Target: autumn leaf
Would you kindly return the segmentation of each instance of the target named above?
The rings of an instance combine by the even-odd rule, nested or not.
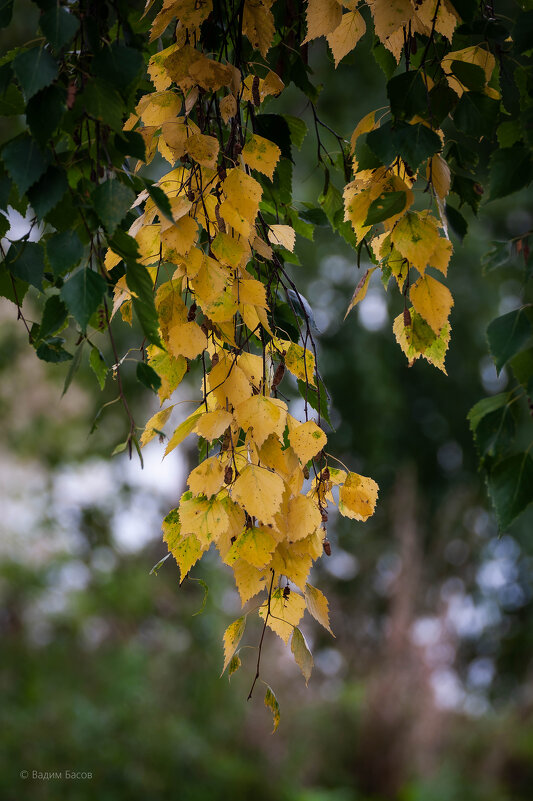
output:
[[[305,586],[305,599],[306,607],[310,614],[333,636],[335,636],[331,629],[329,619],[329,605],[327,599],[319,589],[307,583]]]
[[[242,616],[229,625],[225,631],[223,637],[225,659],[221,675],[224,673],[227,667],[236,651],[244,633],[246,625],[246,616]]]
[[[262,467],[250,464],[241,473],[232,486],[232,497],[252,516],[267,524],[274,522],[274,516],[281,504],[284,487],[283,479],[278,475]]]
[[[291,643],[291,651],[293,654],[296,662],[300,668],[307,684],[311,675],[314,662],[311,653],[303,635],[298,627],[294,627]]]
[[[266,617],[267,625],[287,644],[293,632],[295,626],[297,626],[303,615],[305,608],[305,599],[298,593],[291,590],[287,598],[281,588],[276,588],[272,593],[269,605],[267,601],[262,605],[259,611],[259,615],[264,619]]]
[[[339,512],[345,516],[356,520],[365,521],[374,513],[375,506],[379,489],[377,484],[373,479],[353,473],[348,473],[345,481],[340,490],[339,497]]]

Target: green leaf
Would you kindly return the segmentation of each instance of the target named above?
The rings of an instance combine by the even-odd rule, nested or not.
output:
[[[94,75],[104,82],[110,84],[124,95],[145,69],[143,55],[139,50],[113,42],[110,46],[105,46],[94,56],[92,66]]]
[[[8,87],[4,95],[0,99],[0,116],[12,116],[24,114],[25,104],[22,94],[16,85],[12,82]]]
[[[273,734],[277,729],[280,722],[280,708],[277,700],[275,695],[270,686],[267,686],[264,702],[265,706],[271,710],[273,715]]]
[[[84,251],[83,245],[75,231],[66,231],[52,234],[46,243],[46,252],[48,262],[53,272],[56,277],[60,276],[76,267],[83,255]]]
[[[45,305],[39,331],[39,338],[44,339],[56,333],[63,327],[68,315],[67,309],[59,295],[55,294],[48,298]]]
[[[451,71],[461,84],[469,90],[482,92],[486,84],[485,72],[480,66],[466,62],[455,60],[451,64]]]
[[[482,137],[490,137],[497,120],[499,109],[499,102],[483,93],[473,92],[464,92],[459,101],[455,109],[453,116],[454,122],[458,130],[467,135],[479,139]]]
[[[459,211],[446,202],[445,210],[448,223],[455,234],[462,240],[464,239],[468,230],[468,224],[463,215]]]
[[[85,343],[85,341],[82,341],[76,350],[67,374],[62,391],[62,395],[65,395],[81,363],[81,359]]]
[[[36,350],[36,354],[41,360],[53,363],[59,363],[70,360],[73,358],[71,354],[65,350],[62,346],[65,340],[60,337],[50,337],[44,342],[40,343]]]
[[[66,93],[63,87],[53,84],[34,95],[28,103],[26,109],[26,118],[32,135],[40,145],[44,146],[52,134],[59,126],[66,111]]]
[[[450,113],[456,105],[458,101],[458,96],[447,83],[439,83],[430,90],[428,98],[428,105],[429,111],[426,117],[430,119],[434,127],[438,127]]]
[[[392,115],[398,119],[410,119],[416,115],[424,117],[428,115],[428,92],[424,83],[421,72],[412,70],[400,74],[392,78],[387,85],[387,95],[389,99]]]
[[[533,336],[533,306],[525,306],[508,313],[492,321],[487,328],[487,336],[491,353],[495,363],[498,373],[509,360],[528,345]]]
[[[138,159],[144,161],[146,157],[145,143],[143,137],[138,132],[132,131],[125,131],[121,134],[115,134],[114,141],[115,146],[119,152],[126,156],[130,156]]]
[[[413,125],[400,122],[394,124],[390,121],[366,135],[366,142],[371,151],[386,165],[392,163],[399,155],[413,170],[417,170],[422,162],[441,150],[442,145],[439,136],[424,124],[420,123]]]
[[[109,370],[101,353],[98,348],[92,346],[89,358],[89,363],[98,381],[101,390],[103,390],[105,385],[107,375]]]
[[[162,382],[160,377],[151,366],[144,362],[140,361],[137,364],[136,372],[137,378],[147,389],[157,392],[160,388]]]
[[[372,51],[377,64],[383,71],[388,80],[391,78],[395,71],[397,66],[397,62],[391,52],[383,46],[377,37],[375,37],[374,43]]]
[[[512,33],[513,47],[517,53],[523,53],[533,50],[533,10],[530,9],[518,14]]]
[[[515,433],[515,404],[511,403],[511,393],[502,393],[491,397],[482,399],[471,409],[467,416],[481,457],[501,458],[507,452],[513,441]]]
[[[43,219],[57,205],[68,190],[68,182],[64,170],[55,166],[50,166],[43,176],[27,191],[27,197],[38,218]]]
[[[290,137],[292,144],[301,149],[304,140],[308,132],[307,124],[300,118],[289,115],[282,115],[287,124],[289,129]]]
[[[533,348],[529,348],[519,352],[510,362],[510,365],[516,378],[520,385],[524,387],[530,399],[533,399]]]
[[[484,255],[481,260],[484,274],[490,272],[508,263],[511,256],[511,250],[509,241],[493,241],[489,252]]]
[[[108,179],[97,187],[92,193],[91,197],[94,210],[106,231],[112,235],[131,207],[135,199],[135,194],[132,189],[126,186],[118,179]]]
[[[77,271],[63,286],[61,290],[61,296],[70,312],[80,326],[81,330],[85,331],[90,318],[103,300],[107,286],[106,282],[99,274],[88,268],[84,268]]]
[[[298,378],[298,387],[301,397],[307,400],[309,404],[315,411],[319,411],[322,419],[326,421],[331,427],[332,425],[329,413],[328,396],[327,391],[322,381],[318,379],[318,385],[320,392],[320,405],[318,390],[311,386],[306,387],[306,383]]]
[[[58,74],[58,65],[56,61],[44,47],[36,47],[17,55],[13,61],[13,69],[19,81],[27,101],[40,90],[49,85],[54,81]]]
[[[242,663],[240,658],[238,654],[234,654],[229,663],[228,670],[228,678],[240,668]]]
[[[64,8],[56,5],[42,15],[39,22],[42,31],[55,50],[60,50],[72,40],[76,34],[80,26],[79,19]]]
[[[517,144],[510,148],[499,149],[494,151],[491,160],[490,183],[490,200],[506,196],[527,186],[533,178],[533,162],[530,151],[521,144]]]
[[[133,305],[144,333],[150,342],[160,347],[163,347],[159,337],[159,321],[154,302],[153,289],[152,281],[146,267],[133,261],[127,261],[126,280],[129,289],[136,295],[133,298]]]
[[[340,191],[335,187],[333,183],[329,182],[325,193],[323,193],[319,196],[318,200],[328,219],[332,227],[336,227],[335,223],[338,212],[343,210],[343,200]]]
[[[498,142],[501,148],[510,148],[520,140],[522,135],[520,124],[518,120],[515,119],[511,120],[506,120],[499,125],[497,129],[497,134]]]
[[[139,249],[137,241],[119,228],[118,228],[111,239],[108,238],[108,242],[112,250],[126,260],[131,259],[137,259],[139,256]]]
[[[508,527],[518,515],[522,513],[533,500],[533,458],[527,453],[518,453],[498,463],[491,471],[488,478],[488,487],[496,512],[500,526],[503,530]]]
[[[49,154],[43,154],[36,142],[28,134],[23,134],[11,140],[2,148],[2,158],[7,171],[22,196],[29,189],[43,174],[47,168],[50,161]]]
[[[28,283],[17,278],[10,273],[5,264],[0,264],[0,297],[3,297],[18,305],[21,304],[28,289]]]
[[[373,225],[383,221],[401,212],[405,208],[406,202],[406,193],[403,191],[392,191],[394,192],[383,193],[371,203],[364,225]]]
[[[76,100],[76,109],[80,112],[85,111],[94,118],[117,132],[121,132],[125,110],[124,104],[119,94],[110,86],[104,81],[94,79],[89,81],[83,92]]]
[[[175,222],[172,215],[172,211],[168,197],[163,190],[146,180],[144,182],[145,187],[149,195],[156,205],[159,211],[168,219],[173,223]]]
[[[5,264],[12,275],[34,286],[38,289],[42,289],[42,284],[45,265],[43,249],[41,243],[19,241],[12,244],[6,256]]]

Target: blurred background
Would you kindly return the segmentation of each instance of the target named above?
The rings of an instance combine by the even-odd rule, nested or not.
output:
[[[40,363],[28,345],[14,305],[0,298],[0,798],[5,799],[131,799],[329,801],[530,801],[533,784],[533,548],[531,508],[507,531],[498,531],[481,476],[465,415],[480,397],[503,391],[509,379],[505,371],[498,377],[487,353],[485,331],[488,321],[524,302],[518,265],[483,276],[480,262],[492,239],[505,239],[531,229],[533,218],[523,195],[483,206],[463,243],[457,240],[448,280],[455,299],[446,376],[424,362],[409,369],[390,328],[403,303],[392,288],[387,293],[375,274],[365,301],[342,323],[347,304],[360,277],[354,252],[326,227],[318,228],[314,243],[300,239],[291,275],[316,312],[321,370],[333,401],[330,450],[351,468],[380,482],[380,499],[375,517],[363,524],[330,517],[331,556],[321,559],[310,579],[328,595],[335,640],[308,618],[303,627],[316,663],[307,689],[289,651],[269,631],[265,647],[263,675],[277,694],[283,719],[276,735],[259,691],[247,702],[257,652],[242,650],[243,667],[230,679],[221,677],[223,631],[241,607],[229,572],[211,552],[192,573],[210,586],[204,610],[202,585],[192,580],[178,586],[178,568],[168,559],[154,576],[149,570],[165,553],[159,521],[177,503],[194,456],[193,443],[161,462],[163,447],[155,440],[144,449],[145,466],[112,451],[126,436],[128,426],[117,403],[99,410],[117,394],[110,377],[102,394],[86,360],[65,396],[61,396],[67,368]],[[365,40],[332,77],[324,42],[309,51],[318,84],[327,69],[327,89],[317,102],[321,118],[348,139],[360,116],[384,103],[383,78]],[[316,200],[323,187],[311,129],[294,169],[294,197],[300,201]],[[157,409],[157,400],[134,384],[134,363],[124,362],[126,385],[139,426]],[[29,11],[2,34],[2,48],[23,42],[34,28]],[[300,92],[292,91],[268,108],[313,119]],[[32,780],[31,772],[91,772],[92,780]],[[176,394],[179,402],[196,398],[199,377],[193,372]],[[121,326],[120,351],[139,346],[137,334]],[[95,336],[108,364],[113,363],[104,334]],[[24,307],[30,320],[37,299],[29,293]],[[1,124],[2,142],[20,121]],[[260,630],[248,632],[246,642],[255,644]],[[18,231],[25,221],[12,215]]]

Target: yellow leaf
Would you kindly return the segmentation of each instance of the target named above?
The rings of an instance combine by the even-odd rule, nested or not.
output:
[[[444,36],[451,42],[456,25],[458,21],[458,17],[450,2],[439,2],[439,0],[426,0],[422,3],[416,5],[417,17],[430,31],[435,18],[435,30]]]
[[[294,544],[280,543],[278,544],[272,558],[270,566],[276,574],[284,575],[301,589],[303,589],[307,580],[312,565],[313,559],[310,553],[306,552],[307,538]]]
[[[290,500],[288,505],[287,524],[289,535],[290,542],[301,540],[313,533],[320,526],[321,520],[321,514],[316,504],[308,497],[304,495],[298,495]]]
[[[269,7],[270,3],[264,2],[261,0],[245,0],[244,5],[242,28],[242,32],[249,40],[253,48],[259,51],[264,59],[271,46],[275,32],[274,19]]]
[[[155,371],[161,379],[161,386],[158,392],[159,399],[161,404],[168,399],[180,383],[187,372],[187,360],[183,357],[175,358],[166,352],[155,346],[148,346],[148,363]]]
[[[284,356],[286,368],[294,375],[301,380],[314,385],[315,381],[314,375],[315,371],[315,360],[314,355],[311,350],[289,341],[276,338],[275,343],[276,347]]]
[[[170,227],[161,234],[161,240],[163,247],[163,259],[169,261],[179,263],[179,258],[187,254],[196,242],[198,235],[198,227],[196,221],[189,216],[185,216],[178,220],[174,225]]]
[[[212,368],[208,376],[209,387],[220,406],[224,409],[229,405],[233,407],[237,406],[252,395],[252,388],[248,379],[242,369],[236,364],[235,357],[231,358],[224,357]]]
[[[195,495],[203,494],[208,498],[218,493],[224,483],[224,467],[218,456],[212,456],[202,461],[188,476],[187,483],[194,496]]]
[[[327,34],[327,40],[332,52],[335,62],[335,68],[345,56],[354,49],[357,43],[365,32],[366,28],[365,22],[359,11],[355,10],[343,14],[341,21],[336,29]]]
[[[374,0],[369,3],[374,22],[375,33],[383,45],[392,50],[397,60],[399,55],[396,49],[392,47],[389,38],[401,29],[414,17],[415,13],[414,7],[409,0]]]
[[[171,150],[175,160],[180,159],[186,153],[187,147],[187,127],[182,120],[168,120],[162,124],[162,138]]]
[[[208,58],[201,54],[199,58],[195,58],[189,66],[188,73],[195,83],[207,91],[215,91],[225,86],[229,86],[232,81],[232,69],[230,65],[224,65],[213,59]]]
[[[237,311],[237,301],[232,295],[228,287],[225,287],[221,294],[211,303],[207,305],[204,302],[203,307],[205,315],[213,322],[222,323],[230,321],[232,325],[234,322],[233,318]]]
[[[226,125],[231,118],[235,116],[237,112],[237,103],[235,97],[231,94],[230,94],[221,99],[219,106],[221,115],[223,120]]]
[[[266,308],[267,304],[266,297],[266,289],[262,282],[255,279],[244,279],[237,282],[233,285],[233,291],[236,298],[241,304],[245,303]]]
[[[373,200],[370,189],[365,189],[360,191],[353,181],[345,187],[343,195],[344,199],[345,215],[344,220],[350,222],[354,231],[358,244],[370,230],[371,226],[364,225],[364,221],[367,219],[368,211]]]
[[[293,631],[291,642],[291,650],[294,656],[295,660],[301,671],[305,679],[307,685],[312,672],[312,670],[314,663],[313,658],[304,637],[299,628],[295,627]]]
[[[218,438],[224,433],[233,420],[232,414],[223,410],[216,410],[218,411],[207,412],[203,414],[197,422],[195,430],[198,435],[210,441]]]
[[[439,154],[435,154],[428,162],[426,170],[426,174],[427,180],[431,182],[434,190],[438,197],[442,200],[448,195],[450,188],[450,169],[446,161]]]
[[[326,630],[334,636],[330,626],[329,615],[329,605],[327,599],[320,590],[307,583],[305,586],[305,598],[307,610]]]
[[[268,685],[267,687],[264,702],[265,706],[272,711],[273,717],[273,723],[274,727],[272,733],[275,733],[279,725],[280,721],[280,710],[278,702],[275,695],[272,690]]]
[[[185,577],[194,564],[199,560],[206,549],[200,543],[197,538],[193,535],[182,537],[178,511],[177,509],[170,512],[165,518],[162,523],[163,533],[163,538],[176,561],[179,567],[180,573],[180,581],[183,581]]]
[[[197,410],[192,414],[176,428],[171,439],[167,445],[164,456],[166,456],[186,438],[194,429],[198,420],[202,414],[202,410]]]
[[[246,617],[244,615],[230,624],[224,633],[223,638],[225,658],[223,669],[221,675],[224,673],[234,654],[237,649],[245,630],[246,622]]]
[[[360,280],[356,287],[345,315],[344,320],[349,313],[359,302],[363,300],[366,295],[371,276],[377,267],[374,266],[369,268]]]
[[[210,168],[214,168],[216,166],[219,149],[219,141],[214,137],[198,133],[189,137],[186,141],[186,148],[187,152],[192,159],[203,166]]]
[[[181,100],[175,92],[171,91],[162,91],[153,93],[146,95],[137,107],[137,111],[144,125],[160,127],[166,121],[174,118],[178,115],[181,105]]]
[[[411,319],[411,325],[405,326],[403,313],[396,318],[393,325],[393,331],[397,341],[409,362],[410,367],[416,359],[422,357],[440,369],[446,374],[444,363],[450,336],[450,325],[445,325],[437,336],[428,324],[412,307],[409,311]]]
[[[237,539],[233,544],[224,561],[230,565],[241,558],[258,568],[262,568],[270,562],[272,553],[276,546],[274,538],[267,527],[253,527],[245,530]]]
[[[169,349],[174,357],[184,356],[189,359],[193,359],[206,349],[207,345],[207,339],[206,334],[196,322],[192,321],[176,325],[171,328],[168,333],[168,343]]]
[[[153,415],[146,424],[146,425],[140,440],[141,447],[143,447],[155,437],[162,429],[168,420],[172,411],[174,406],[169,407],[160,411]]]
[[[206,257],[202,261],[201,266],[192,281],[193,288],[199,302],[203,305],[208,305],[216,300],[224,289],[229,277],[228,271],[214,259]]]
[[[324,448],[327,442],[327,436],[322,430],[314,421],[310,420],[300,425],[289,433],[289,440],[292,447],[300,460],[302,464],[306,464]]]
[[[234,267],[238,267],[241,263],[249,251],[245,244],[244,240],[233,237],[226,233],[222,232],[217,234],[211,245],[211,249],[214,255],[222,264]]]
[[[438,241],[435,249],[429,258],[429,266],[439,270],[445,275],[447,275],[447,269],[453,250],[451,242],[447,239],[441,236]]]
[[[265,588],[265,573],[244,560],[240,559],[233,566],[233,572],[236,585],[238,591],[243,605],[249,600]]]
[[[237,422],[244,431],[250,431],[254,442],[260,447],[270,434],[275,434],[282,438],[286,423],[286,404],[281,401],[261,395],[253,395],[235,408],[235,417]]]
[[[272,180],[275,169],[281,155],[281,150],[277,145],[267,139],[254,133],[242,150],[242,157],[245,163],[253,169],[257,170]]]
[[[277,588],[273,590],[270,602],[270,610],[266,601],[259,609],[259,615],[264,619],[268,612],[267,625],[287,644],[293,632],[295,626],[297,626],[303,615],[305,608],[305,602],[303,597],[295,591],[290,591],[288,597],[285,597],[282,588]]]
[[[166,70],[164,63],[167,57],[178,49],[178,44],[174,43],[151,57],[148,64],[148,72],[155,87],[156,91],[163,91],[169,88],[171,84],[171,79]]]
[[[269,261],[271,260],[273,255],[272,248],[268,245],[259,237],[255,234],[252,244],[253,249],[263,258]]]
[[[225,221],[241,233],[248,237],[252,225],[255,221],[257,214],[262,193],[261,185],[254,179],[239,168],[232,168],[221,185],[226,198],[220,206],[220,214]],[[242,230],[242,221],[248,224],[247,229]]]
[[[391,240],[401,255],[409,261],[412,266],[423,271],[428,264],[430,258],[438,243],[439,238],[438,223],[434,218],[422,212],[408,212],[399,221],[391,233]]]
[[[373,479],[350,472],[340,489],[338,506],[340,513],[346,517],[364,522],[373,515],[378,494],[379,488],[377,484]]]
[[[307,34],[302,43],[302,45],[320,36],[325,36],[338,28],[341,23],[342,17],[342,8],[337,0],[308,0],[306,16],[307,24]]]
[[[360,136],[373,130],[376,128],[378,123],[375,120],[376,111],[371,111],[360,120],[353,133],[350,140],[351,152],[353,155],[357,140]]]
[[[294,249],[296,232],[290,225],[274,224],[269,226],[268,237],[269,240],[272,244],[281,246],[292,252]]]
[[[252,516],[266,524],[273,523],[275,515],[281,504],[284,490],[284,483],[281,477],[265,468],[255,465],[249,464],[241,473],[232,486],[232,497]]]
[[[450,291],[445,285],[428,275],[425,275],[417,280],[411,287],[409,293],[411,301],[415,309],[430,326],[437,336],[442,328],[447,322],[454,302]]]
[[[201,497],[193,497],[180,503],[180,515],[182,535],[194,534],[203,546],[208,546],[211,542],[215,541],[227,530],[229,522],[227,514],[221,500],[215,498],[208,500]]]

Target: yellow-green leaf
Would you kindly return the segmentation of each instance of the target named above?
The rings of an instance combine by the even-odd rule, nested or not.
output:
[[[305,679],[307,685],[312,672],[313,664],[314,664],[312,655],[308,647],[304,637],[299,628],[295,626],[291,641],[291,650],[298,665]]]
[[[240,642],[244,633],[246,624],[246,616],[242,616],[229,625],[223,636],[225,659],[223,669],[221,675],[224,673]]]

